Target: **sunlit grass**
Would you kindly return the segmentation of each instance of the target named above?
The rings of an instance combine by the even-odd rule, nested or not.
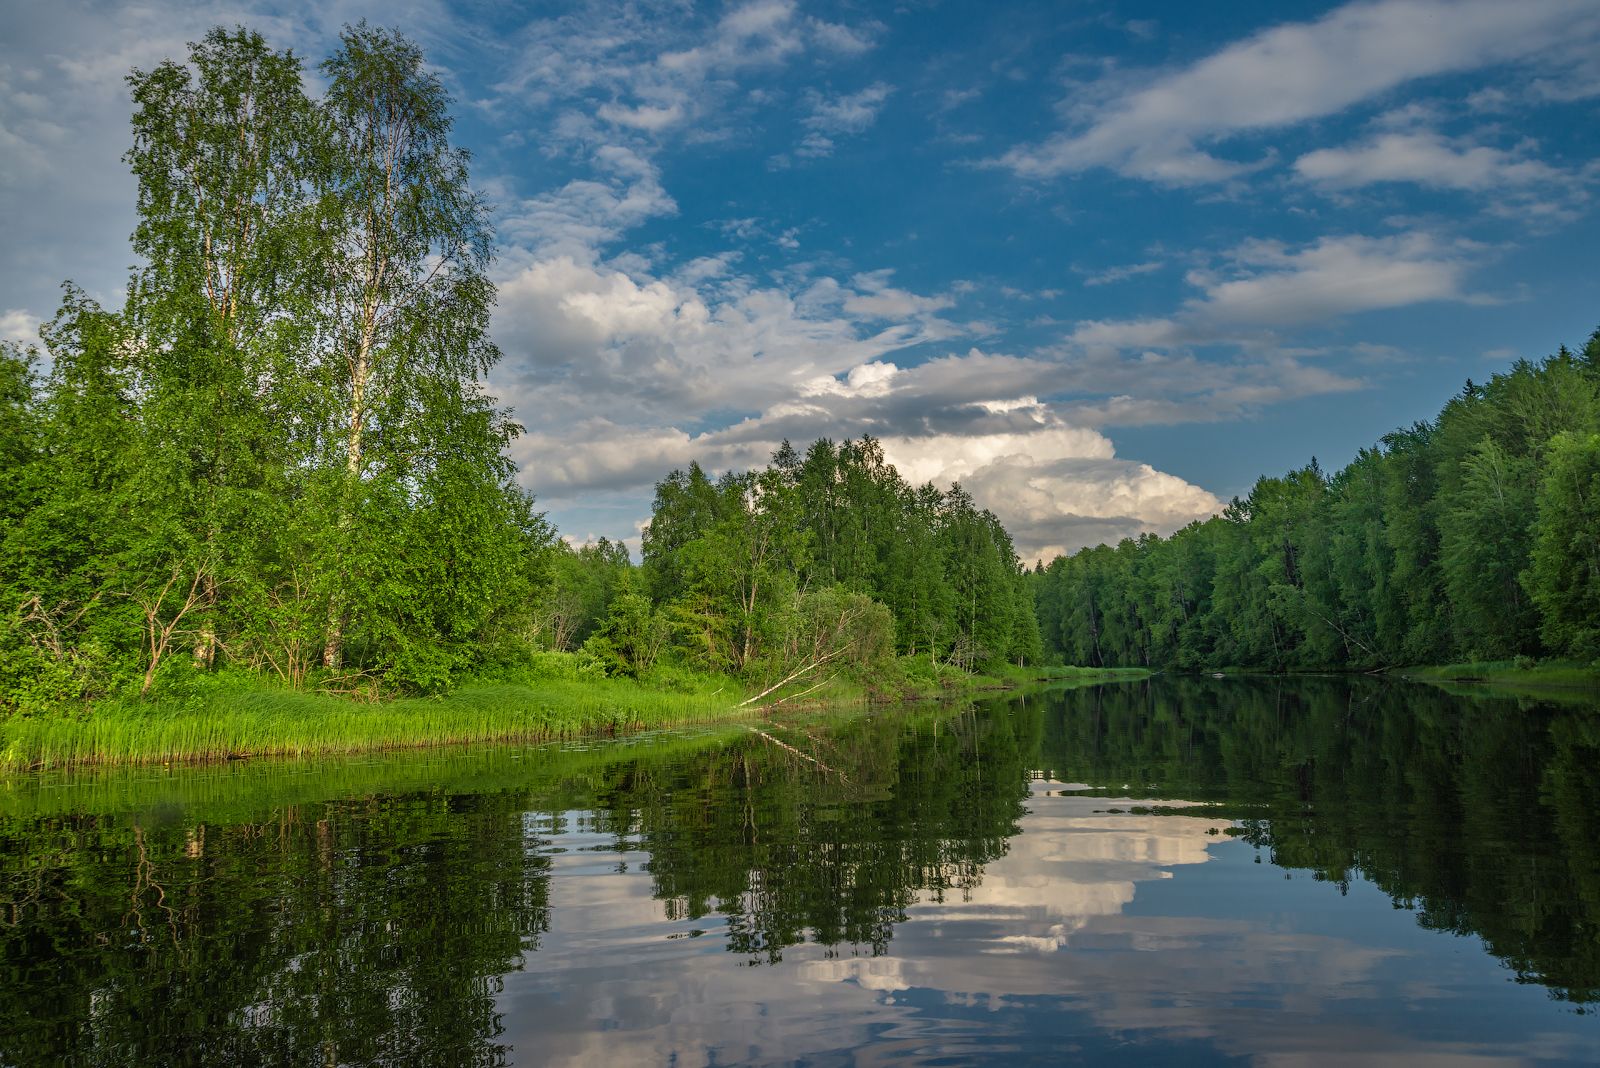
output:
[[[620,761],[669,761],[752,735],[741,722],[731,721],[717,725],[646,731],[623,738],[561,742],[412,747],[301,758],[264,759],[193,764],[110,764],[78,765],[0,778],[0,817],[42,817],[67,813],[186,812],[190,818],[232,823],[255,822],[303,805],[376,794],[423,793],[450,795],[508,789],[580,792],[600,787],[608,769]]]
[[[768,751],[776,738],[809,748],[819,735],[828,738],[827,753],[836,755],[873,736],[872,717],[860,708],[831,704],[820,708],[790,709],[783,705],[758,717],[738,717],[702,725],[646,730],[625,736],[536,743],[506,742],[451,746],[423,746],[310,756],[188,764],[112,763],[80,764],[0,777],[0,818],[35,818],[73,813],[103,816],[160,811],[163,818],[238,824],[283,818],[298,806],[383,794],[426,794],[448,796],[506,790],[524,791],[557,808],[591,806],[619,763],[664,769],[711,749],[745,745]],[[938,702],[897,711],[891,718],[896,730],[913,731],[964,713],[964,702]]]
[[[534,741],[608,734],[726,718],[742,695],[737,692],[668,692],[624,679],[544,679],[534,683],[469,684],[443,697],[364,703],[329,695],[268,688],[223,691],[200,699],[105,703],[88,714],[15,718],[0,722],[0,771],[81,764],[224,760],[247,756],[291,756],[484,741]]]
[[[71,766],[225,761],[251,757],[302,757],[481,742],[533,742],[605,736],[770,713],[775,707],[862,707],[877,702],[922,699],[1042,683],[1085,683],[1146,675],[1138,669],[1004,668],[995,674],[974,675],[922,658],[905,658],[885,670],[883,678],[864,681],[840,675],[810,689],[802,680],[755,706],[740,705],[747,693],[761,692],[734,679],[665,668],[641,680],[585,674],[571,655],[543,654],[532,668],[495,681],[472,681],[443,696],[364,702],[337,695],[283,688],[257,676],[216,676],[182,694],[101,702],[90,709],[0,720],[0,773]]]

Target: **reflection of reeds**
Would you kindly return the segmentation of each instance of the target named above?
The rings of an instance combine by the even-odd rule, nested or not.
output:
[[[650,732],[599,744],[557,743],[412,748],[305,759],[270,759],[156,768],[146,765],[79,766],[12,778],[0,792],[0,820],[50,818],[83,813],[112,818],[183,814],[185,822],[228,824],[239,834],[282,838],[302,822],[304,809],[341,798],[423,792],[446,796],[504,790],[571,791],[595,781],[614,765],[631,762],[646,766],[686,759],[702,750],[746,735],[740,726],[729,726]]]

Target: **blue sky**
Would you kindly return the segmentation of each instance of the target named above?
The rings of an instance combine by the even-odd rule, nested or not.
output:
[[[365,17],[402,30],[423,47],[456,99],[457,141],[474,153],[473,178],[497,207],[500,301],[493,328],[505,355],[491,386],[529,430],[515,447],[522,475],[566,535],[635,537],[657,478],[696,457],[713,469],[760,464],[778,441],[876,434],[908,478],[960,481],[1007,522],[1026,558],[1148,530],[1167,532],[1313,454],[1334,468],[1389,429],[1431,415],[1464,381],[1584,339],[1600,320],[1595,207],[1600,8],[1593,0],[1373,0],[1357,3],[808,3],[766,0],[720,4],[263,3],[104,5],[71,1],[7,5],[0,54],[0,210],[8,240],[0,271],[0,328],[23,338],[53,309],[59,280],[70,277],[115,306],[131,257],[133,185],[119,159],[128,142],[125,72],[178,55],[213,23],[245,23],[316,62],[345,22]]]

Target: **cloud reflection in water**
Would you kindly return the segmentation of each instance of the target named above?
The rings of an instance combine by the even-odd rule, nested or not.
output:
[[[805,1061],[874,1063],[1003,1058],[1012,1061],[1114,1058],[1205,1063],[1243,1059],[1265,1064],[1368,1063],[1518,1063],[1585,1056],[1572,1035],[1508,1034],[1505,1044],[1466,1043],[1448,1027],[1461,988],[1504,982],[1504,972],[1475,948],[1445,960],[1416,949],[1433,938],[1363,882],[1341,897],[1335,888],[1256,863],[1250,846],[1219,833],[1229,824],[1210,815],[1128,810],[1132,803],[1036,783],[1018,833],[974,888],[934,901],[925,893],[909,908],[885,956],[854,955],[850,946],[797,945],[773,966],[756,966],[724,951],[720,917],[675,921],[653,893],[645,856],[608,854],[576,850],[555,858],[553,929],[522,975],[510,977],[501,1004],[512,1048],[543,1063],[692,1064]]]

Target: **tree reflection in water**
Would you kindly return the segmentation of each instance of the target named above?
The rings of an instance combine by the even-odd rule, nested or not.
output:
[[[1432,929],[1476,936],[1524,982],[1543,984],[1556,999],[1591,1004],[1600,988],[1600,832],[1595,813],[1600,726],[1590,708],[1449,695],[1439,690],[1357,680],[1156,681],[997,701],[978,709],[927,709],[859,717],[802,717],[763,728],[828,769],[746,730],[626,746],[405,755],[330,767],[272,765],[160,773],[132,770],[21,784],[0,805],[0,983],[5,991],[0,1063],[505,1063],[517,1055],[502,995],[511,973],[556,965],[540,948],[579,906],[562,904],[563,866],[611,857],[616,869],[647,868],[651,905],[627,932],[651,940],[709,931],[742,963],[775,968],[773,982],[840,980],[887,997],[912,985],[891,947],[906,918],[985,924],[987,952],[1054,952],[1097,916],[1095,937],[1108,939],[1138,880],[1207,858],[1206,830],[1227,829],[1273,863],[1343,888],[1369,880]],[[631,943],[601,930],[583,959],[627,973]],[[1071,874],[1059,845],[1068,837],[1100,867],[1097,883]],[[1067,806],[1042,806],[1039,779],[1090,786]],[[1108,812],[1107,793],[1151,805],[1132,813]],[[1002,964],[976,958],[955,962],[975,978]],[[784,953],[802,943],[826,948],[790,963]],[[1049,923],[1006,925],[1027,914]]]

